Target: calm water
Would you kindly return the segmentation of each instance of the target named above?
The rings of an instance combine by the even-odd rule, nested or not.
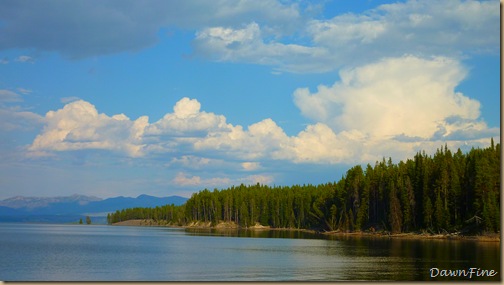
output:
[[[431,278],[429,269],[433,267],[442,269],[467,269],[471,267],[498,271],[498,275],[492,278],[458,277],[452,280],[500,280],[500,243],[490,242],[486,243],[466,241],[385,239],[373,238],[328,238],[318,235],[295,232],[263,231],[265,232],[193,230],[147,227],[125,227],[85,225],[6,224],[0,224],[0,280],[7,281],[329,281],[352,280],[447,280],[440,277]]]

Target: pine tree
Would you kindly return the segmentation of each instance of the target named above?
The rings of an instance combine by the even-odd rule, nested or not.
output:
[[[402,224],[402,214],[400,202],[399,198],[397,196],[397,190],[393,181],[391,181],[389,195],[390,193],[390,214],[389,221],[391,228],[392,233],[399,233],[401,232]]]
[[[274,227],[292,227],[322,230],[361,230],[371,227],[381,227],[395,232],[434,229],[441,231],[463,230],[468,226],[464,222],[475,217],[480,230],[500,232],[500,144],[494,144],[492,139],[490,147],[483,149],[473,149],[465,155],[459,148],[453,155],[446,144],[437,151],[433,158],[419,151],[413,159],[393,164],[391,159],[377,162],[373,168],[368,164],[365,173],[360,166],[352,167],[338,182],[316,185],[300,185],[277,187],[269,187],[258,184],[250,186],[241,185],[211,192],[206,189],[193,194],[183,206],[168,205],[151,208],[138,208],[118,210],[106,216],[109,224],[134,218],[164,220],[172,224],[183,225],[193,221],[209,221],[214,225],[220,221],[235,222],[242,226],[250,226],[259,221],[262,225]]]

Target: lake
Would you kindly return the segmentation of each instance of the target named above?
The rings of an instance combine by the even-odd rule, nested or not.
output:
[[[193,230],[159,227],[127,227],[95,225],[31,224],[0,223],[0,280],[7,281],[336,281],[359,280],[405,280],[412,281],[435,280],[457,280],[461,281],[478,280],[500,281],[500,242],[479,242],[471,241],[394,239],[362,237],[329,237],[310,233],[282,231]],[[450,270],[469,270],[474,267],[472,276],[442,277]],[[477,277],[484,270],[493,270],[499,273],[493,277]]]

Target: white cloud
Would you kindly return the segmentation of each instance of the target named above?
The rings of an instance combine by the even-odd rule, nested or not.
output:
[[[303,115],[319,123],[311,126],[294,138],[293,152],[297,153],[295,160],[301,161],[332,162],[346,162],[373,161],[386,155],[402,159],[413,156],[417,150],[434,150],[447,142],[456,145],[471,141],[479,142],[484,138],[488,144],[490,137],[499,138],[499,128],[489,128],[480,117],[480,102],[455,91],[455,87],[466,77],[467,71],[457,60],[441,57],[426,59],[411,56],[405,56],[398,58],[390,58],[353,69],[347,69],[340,72],[341,80],[336,82],[331,86],[319,86],[317,92],[312,93],[306,88],[297,89],[294,93],[294,100]]]
[[[244,62],[265,65],[274,66],[279,70],[297,72],[326,71],[332,69],[321,65],[319,58],[327,56],[327,52],[323,49],[315,47],[311,47],[295,44],[285,44],[272,40],[265,42],[260,28],[257,23],[253,22],[242,28],[214,27],[204,29],[197,33],[196,38],[193,43],[196,54],[203,55],[218,61]]]
[[[309,23],[308,30],[313,37],[314,42],[323,46],[332,47],[341,47],[350,43],[353,46],[364,44],[370,44],[387,31],[387,27],[385,23],[367,16],[363,16],[350,14],[344,14],[340,16],[337,16],[330,20],[314,20]]]
[[[374,53],[378,52],[383,56],[396,56],[406,53],[429,53],[449,55],[453,55],[459,52],[475,52],[486,51],[497,53],[499,45],[499,4],[492,1],[460,1],[456,0],[442,1],[410,1],[402,3],[386,4],[360,14],[342,14],[328,20],[313,20],[309,22],[308,30],[317,44],[323,46],[342,49],[345,54],[349,49],[360,48],[374,48],[368,52]],[[366,53],[361,55],[366,57]]]
[[[330,19],[308,19],[302,30],[289,34],[284,33],[272,38],[268,27],[251,22],[245,27],[216,26],[200,30],[194,40],[196,53],[218,61],[243,62],[274,66],[276,70],[300,73],[323,72],[334,70],[346,65],[356,66],[385,57],[398,57],[408,53],[418,56],[435,55],[461,58],[469,54],[482,53],[498,54],[499,50],[500,20],[499,5],[492,1],[415,1],[411,0],[404,3],[386,4],[359,14],[350,13],[338,15]]]
[[[60,110],[48,112],[45,117],[46,124],[42,133],[36,137],[29,149],[31,151],[64,151],[86,149],[100,149],[117,151],[126,153],[130,156],[134,157],[142,155],[142,150],[141,137],[148,120],[148,117],[141,117],[133,122],[123,114],[117,115],[110,117],[104,114],[99,114],[93,104],[80,100],[68,104]]]
[[[260,153],[266,148],[265,144],[279,140],[278,135],[286,137],[282,130],[275,123],[269,119],[249,127],[249,132],[243,132],[242,127],[227,124],[224,116],[200,111],[200,104],[196,99],[183,98],[175,104],[173,113],[168,113],[157,122],[149,123],[147,115],[132,121],[123,114],[111,116],[100,114],[92,104],[81,100],[67,104],[60,110],[48,112],[45,117],[46,124],[42,133],[37,136],[30,147],[31,151],[64,151],[84,149],[97,149],[112,150],[134,157],[144,156],[150,154],[171,152],[176,157],[181,154],[180,158],[174,158],[172,162],[187,165],[201,165],[208,161],[200,155],[183,155],[184,151],[202,153],[208,150],[221,152],[221,156],[236,156],[240,158],[252,155],[265,155]],[[241,151],[245,155],[237,155]],[[227,150],[233,151],[228,155]]]
[[[225,116],[202,111],[200,103],[195,99],[183,98],[174,105],[173,112],[150,124],[147,115],[133,121],[123,114],[111,116],[99,113],[93,105],[82,100],[73,102],[56,111],[49,111],[45,117],[45,127],[29,147],[32,155],[87,149],[98,149],[111,151],[130,157],[159,160],[165,159],[164,165],[169,168],[183,168],[189,170],[229,169],[258,172],[272,161],[323,164],[372,162],[384,156],[405,158],[411,156],[422,147],[438,147],[446,141],[456,144],[464,139],[475,141],[499,136],[499,129],[489,129],[479,115],[480,103],[454,91],[455,86],[466,76],[466,70],[455,60],[444,58],[423,59],[411,56],[389,58],[362,67],[341,71],[341,79],[332,86],[319,86],[318,91],[312,94],[307,88],[294,91],[294,100],[304,115],[316,121],[294,136],[289,136],[272,120],[268,118],[247,127],[227,123]],[[215,184],[240,181],[235,178],[205,178],[180,174],[173,181],[181,185]]]
[[[29,149],[34,152],[39,151],[54,152],[87,149],[95,149],[110,150],[133,157],[138,157],[168,153],[172,155],[171,166],[176,164],[190,168],[201,168],[210,162],[209,155],[214,162],[230,159],[243,162],[241,167],[246,170],[254,170],[259,167],[259,163],[251,163],[250,159],[285,159],[293,156],[285,153],[291,143],[291,139],[285,133],[273,120],[267,119],[251,125],[245,131],[242,126],[227,124],[224,116],[205,112],[200,110],[200,104],[196,99],[183,98],[175,104],[174,113],[168,113],[157,122],[149,123],[146,116],[141,117],[134,121],[122,114],[111,116],[100,114],[92,104],[81,100],[67,104],[60,110],[48,112],[45,117],[46,124],[43,131],[35,139]]]
[[[204,135],[207,131],[212,130],[216,131],[228,129],[229,127],[224,116],[200,111],[201,104],[195,99],[183,98],[177,102],[173,110],[175,112],[166,114],[162,119],[148,126],[146,133],[149,135],[162,135],[181,136],[190,133],[196,136],[200,133],[200,135]]]
[[[270,157],[271,158],[277,158],[282,157],[281,150],[289,139],[283,130],[271,119],[265,119],[263,121],[250,125],[245,132],[241,126],[230,126],[229,130],[222,132],[212,132],[204,138],[195,142],[193,147],[198,151],[205,151],[210,150],[219,151],[224,154],[246,160],[253,159]]]
[[[201,106],[201,104],[196,100],[195,99],[183,98],[182,100],[178,101],[174,107],[174,115],[177,117],[183,118],[187,118],[198,114],[200,110]]]
[[[467,74],[466,70],[455,60],[440,57],[432,59],[423,59],[411,56],[406,56],[399,58],[389,58],[358,68],[340,71],[341,81],[337,82],[332,87],[319,86],[318,91],[312,94],[306,89],[299,89],[295,91],[294,96],[295,102],[305,116],[319,122],[324,122],[337,131],[350,130],[358,130],[375,138],[383,139],[401,135],[410,137],[417,136],[426,139],[430,138],[442,127],[446,128],[446,135],[462,126],[449,122],[448,118],[457,118],[459,125],[462,119],[472,123],[479,118],[479,102],[454,91],[455,87]]]
[[[352,133],[344,132],[337,134],[330,128],[321,122],[316,124],[307,126],[307,128],[291,139],[290,147],[284,151],[285,155],[295,162],[324,163],[338,163],[343,162],[356,161],[360,159],[358,151],[362,150],[363,136],[360,132],[356,131]]]

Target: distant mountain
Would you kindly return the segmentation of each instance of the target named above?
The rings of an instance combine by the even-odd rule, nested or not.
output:
[[[80,195],[75,194],[71,196],[61,197],[31,197],[17,196],[0,201],[0,206],[3,206],[16,209],[20,208],[27,209],[33,209],[37,208],[46,207],[50,204],[65,203],[76,203],[82,205],[95,201],[101,201],[102,199],[97,197]]]
[[[94,217],[95,223],[98,219],[102,223],[106,222],[104,218],[109,213],[126,208],[143,207],[152,207],[161,206],[169,204],[180,205],[184,204],[188,199],[180,196],[157,197],[146,195],[141,195],[135,198],[122,196],[105,199],[90,196],[76,195],[61,197],[29,197],[17,196],[0,201],[0,222],[76,222],[81,218],[87,216]]]
[[[173,196],[161,198],[156,197],[147,195],[141,195],[136,198],[126,197],[121,196],[107,199],[97,202],[92,202],[88,204],[84,207],[88,212],[99,212],[121,210],[121,209],[139,207],[153,207],[165,205],[170,204],[180,205],[184,204],[187,199],[183,197],[177,196]]]
[[[13,208],[6,207],[2,206],[0,206],[0,216],[7,216],[23,214],[23,212],[15,209]]]

